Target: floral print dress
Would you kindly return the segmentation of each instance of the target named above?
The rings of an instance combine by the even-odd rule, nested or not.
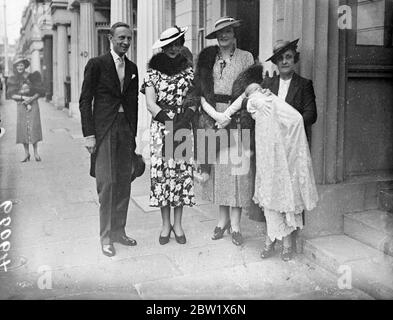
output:
[[[150,207],[163,207],[167,206],[174,207],[195,205],[195,200],[193,178],[193,169],[194,165],[193,158],[186,160],[175,159],[171,157],[167,160],[162,156],[164,145],[164,138],[169,132],[162,123],[152,120],[150,130],[151,174]],[[188,68],[175,75],[168,75],[152,68],[148,70],[141,90],[143,93],[146,87],[154,87],[157,97],[157,105],[164,105],[175,114],[180,112],[183,101],[192,83],[194,77],[192,68]]]

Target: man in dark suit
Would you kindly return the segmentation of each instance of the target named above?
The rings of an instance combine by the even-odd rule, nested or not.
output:
[[[286,41],[279,41],[274,48],[274,55],[266,61],[271,61],[276,64],[279,70],[279,75],[270,78],[266,78],[262,83],[262,87],[266,89],[270,89],[272,93],[284,99],[289,104],[295,108],[303,117],[307,135],[310,139],[310,133],[311,125],[315,123],[317,119],[317,112],[314,91],[312,81],[304,78],[295,73],[295,66],[299,60],[299,54],[297,51],[297,44],[299,39],[292,42]]]
[[[135,139],[137,132],[138,98],[138,67],[125,56],[131,44],[131,30],[127,24],[119,22],[111,27],[109,38],[114,48],[109,53],[89,60],[85,68],[84,79],[80,101],[80,108],[83,134],[86,138],[86,146],[91,155],[91,164],[90,173],[96,180],[100,206],[100,236],[103,254],[110,257],[115,255],[114,241],[129,246],[133,246],[137,244],[135,240],[126,235],[125,228],[131,189],[132,171],[132,160],[136,146]]]
[[[315,99],[315,95],[312,81],[299,76],[295,71],[295,67],[299,60],[300,55],[297,51],[297,46],[299,39],[292,41],[278,41],[273,50],[274,54],[267,61],[272,61],[278,68],[280,74],[271,78],[266,77],[261,86],[265,89],[269,89],[274,94],[285,100],[289,104],[293,107],[302,115],[306,132],[309,142],[311,137],[310,131],[311,125],[315,123],[317,119],[317,111]],[[283,247],[282,260],[287,261],[292,260],[292,236],[297,237],[295,232],[283,238]],[[267,242],[265,248],[261,255],[262,258],[269,256],[269,237],[267,237]],[[303,225],[304,223],[304,211],[303,213]]]

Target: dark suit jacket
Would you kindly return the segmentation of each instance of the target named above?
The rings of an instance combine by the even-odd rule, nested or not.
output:
[[[317,111],[315,99],[315,95],[313,87],[312,81],[304,78],[300,76],[295,73],[292,78],[286,99],[286,102],[292,106],[303,116],[304,122],[306,129],[316,122],[317,118]],[[279,76],[275,76],[271,78],[267,78],[263,81],[262,86],[264,88],[270,89],[273,94],[277,95],[279,90]]]
[[[120,83],[113,58],[110,52],[102,56],[90,59],[85,67],[84,78],[79,104],[81,116],[83,136],[89,136],[94,135],[96,139],[97,149],[114,122],[118,113],[119,106],[122,105],[124,109],[126,119],[128,120],[134,139],[137,133],[138,99],[139,87],[137,66],[125,57],[125,77],[124,81],[123,92],[121,92]],[[94,177],[94,156],[93,154],[91,173]]]

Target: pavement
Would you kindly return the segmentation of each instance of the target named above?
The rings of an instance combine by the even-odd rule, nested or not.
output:
[[[245,215],[242,219],[242,232],[246,242],[240,247],[233,246],[229,235],[218,241],[210,240],[216,223],[217,207],[204,201],[194,208],[185,208],[183,223],[188,242],[184,245],[178,245],[172,235],[169,245],[161,246],[158,242],[161,224],[160,212],[148,208],[146,200],[149,193],[149,172],[132,184],[132,197],[129,208],[126,232],[138,241],[137,247],[127,247],[115,244],[117,255],[110,259],[101,253],[99,238],[98,200],[95,187],[95,180],[89,176],[89,155],[84,147],[79,121],[69,117],[66,111],[58,110],[44,100],[40,100],[41,115],[44,141],[38,145],[43,162],[20,162],[24,155],[23,146],[15,144],[16,107],[13,101],[4,101],[0,106],[1,124],[6,130],[6,134],[0,138],[0,203],[12,200],[13,206],[8,215],[11,219],[10,226],[0,225],[0,251],[0,265],[6,245],[1,243],[9,241],[10,248],[6,259],[11,259],[7,272],[0,267],[0,299],[149,299],[153,300],[170,299],[178,300],[201,299],[371,299],[367,294],[356,289],[339,289],[339,275],[329,273],[300,254],[287,264],[280,259],[278,247],[276,256],[264,261],[259,256],[265,235],[265,223],[252,221]],[[148,142],[144,141],[141,147],[145,148]],[[0,215],[7,216],[1,209]]]

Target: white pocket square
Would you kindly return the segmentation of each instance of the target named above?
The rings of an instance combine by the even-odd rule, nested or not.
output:
[[[136,74],[132,74],[131,76],[131,80],[133,80],[136,76]]]

